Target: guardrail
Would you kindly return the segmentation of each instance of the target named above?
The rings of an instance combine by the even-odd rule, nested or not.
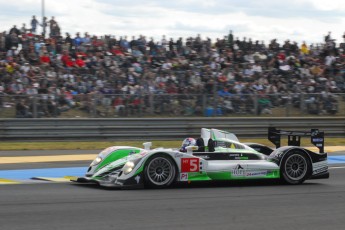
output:
[[[241,138],[265,138],[267,135],[267,127],[274,126],[282,129],[299,130],[308,130],[312,128],[318,128],[325,132],[326,137],[345,137],[345,117],[341,117],[303,118],[299,117],[279,118],[231,118],[213,117],[211,118],[141,118],[89,119],[0,119],[0,136],[1,140],[33,140],[37,141],[56,140],[160,140],[182,139],[189,136],[196,137],[200,135],[200,130],[202,127],[223,129],[234,133]]]

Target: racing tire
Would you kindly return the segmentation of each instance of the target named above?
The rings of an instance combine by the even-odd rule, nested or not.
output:
[[[166,188],[170,186],[176,179],[177,171],[176,166],[174,162],[170,157],[163,154],[157,154],[148,159],[145,165],[144,174],[145,182],[145,186],[151,188]]]
[[[307,155],[302,151],[298,150],[294,150],[287,153],[284,157],[281,164],[281,178],[285,183],[295,185],[303,183],[309,176],[310,174],[311,168],[311,164],[309,159]]]

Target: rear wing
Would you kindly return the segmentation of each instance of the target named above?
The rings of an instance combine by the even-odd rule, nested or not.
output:
[[[274,127],[269,127],[268,130],[268,138],[278,149],[281,145],[281,135],[285,135],[288,136],[288,145],[291,146],[300,146],[300,141],[302,136],[310,136],[311,140],[311,143],[316,146],[319,150],[320,153],[324,153],[324,132],[321,132],[317,129],[313,129],[312,128],[310,132],[296,131],[291,131],[279,130]]]

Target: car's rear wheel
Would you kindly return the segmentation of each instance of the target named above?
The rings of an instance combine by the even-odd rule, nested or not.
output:
[[[281,173],[283,181],[284,181],[289,184],[300,184],[304,182],[306,180],[310,173],[311,167],[311,165],[307,156],[304,152],[300,151],[291,151],[284,156],[281,166]]]
[[[152,157],[147,161],[144,172],[145,176],[145,184],[147,187],[156,188],[164,188],[169,186],[175,181],[176,177],[176,168],[175,164],[171,158],[163,154],[157,154]]]

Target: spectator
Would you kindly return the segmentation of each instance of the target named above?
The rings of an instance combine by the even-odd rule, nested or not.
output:
[[[255,95],[259,93],[261,102],[270,101],[269,108],[288,102],[290,93],[320,93],[326,91],[332,94],[344,91],[344,51],[337,47],[330,33],[324,44],[308,45],[304,42],[300,46],[294,41],[286,40],[281,46],[275,38],[267,45],[251,38],[235,39],[231,30],[227,37],[216,39],[214,43],[208,38],[204,39],[199,34],[195,37],[175,39],[164,36],[156,43],[152,37],[148,43],[145,36],[133,37],[131,41],[127,41],[127,36],[123,36],[118,40],[113,35],[91,36],[86,32],[82,38],[78,32],[73,39],[67,32],[63,38],[54,25],[58,26],[54,17],[48,22],[51,37],[47,38],[36,34],[38,22],[33,15],[31,26],[31,32],[17,31],[15,27],[8,33],[0,33],[1,60],[0,65],[0,80],[6,94],[21,95],[50,94],[55,95],[56,108],[61,111],[80,105],[88,111],[92,111],[94,102],[85,102],[95,95],[102,95],[111,106],[123,105],[127,109],[131,108],[136,114],[139,107],[154,105],[158,114],[169,111],[178,114],[195,114],[197,110],[178,110],[177,106],[189,107],[196,104],[197,99],[192,94],[206,94],[217,97],[208,100],[220,106],[228,113],[235,111],[250,111],[249,106],[253,107]],[[330,109],[323,106],[329,99],[316,97],[315,100],[322,101],[320,105],[328,114]],[[115,102],[119,98],[110,96],[112,93],[121,94],[121,98],[125,97],[127,101]],[[51,117],[52,112],[48,112],[48,98],[42,110]],[[143,91],[149,95],[144,99],[139,96]],[[183,95],[184,100],[175,98],[175,94]],[[303,102],[296,100],[297,107]],[[261,106],[259,113],[263,112],[265,108]],[[80,101],[76,100],[76,95],[80,96]],[[150,96],[158,96],[158,103],[156,97],[150,99]],[[22,37],[17,36],[22,32]]]
[[[29,110],[29,107],[24,99],[21,99],[17,102],[16,107],[16,118],[32,118],[32,114]]]
[[[20,34],[26,35],[25,34],[27,33],[28,29],[27,30],[26,25],[27,24],[23,23],[21,29],[20,30]]]
[[[39,25],[39,24],[38,20],[37,20],[35,15],[33,15],[30,23],[31,25],[31,32],[34,34],[36,34],[37,30],[37,25]]]
[[[15,25],[10,29],[9,34],[13,34],[20,35],[21,34],[20,30],[15,26],[17,25]]]
[[[74,41],[73,45],[76,47],[80,46],[82,44],[83,40],[80,36],[80,35],[79,31],[77,34],[76,32],[76,37],[72,40]]]
[[[223,87],[223,89],[218,91],[218,95],[222,97],[229,97],[233,94],[230,93],[228,88],[227,87]]]
[[[125,107],[123,98],[121,96],[117,96],[114,101],[113,104],[113,106],[115,110],[115,116],[122,116],[124,115]]]
[[[5,52],[6,50],[6,31],[5,31],[1,33],[0,34],[0,52]]]
[[[42,37],[45,38],[46,33],[46,29],[48,25],[47,17],[43,17],[42,24],[43,25],[41,25],[43,29],[42,30]]]
[[[56,37],[60,36],[61,31],[60,27],[58,23],[54,23],[54,25],[53,23],[50,29],[50,37]]]
[[[47,52],[44,52],[40,57],[40,61],[42,65],[48,65],[46,66],[50,65],[51,60],[50,57]]]

